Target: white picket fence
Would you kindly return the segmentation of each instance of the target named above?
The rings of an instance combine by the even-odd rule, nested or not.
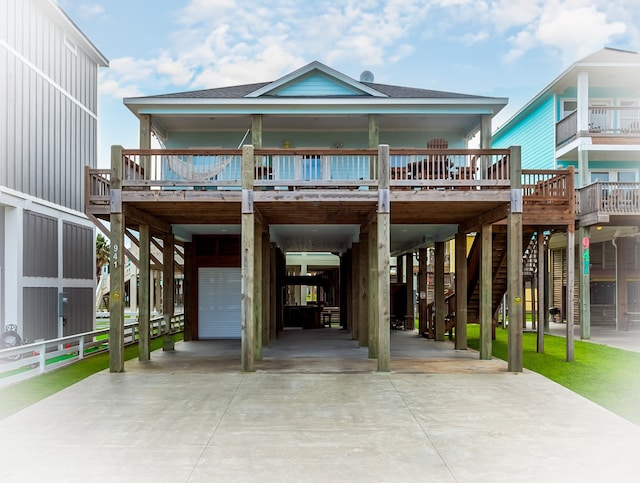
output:
[[[92,355],[109,351],[109,328],[99,330],[48,340],[37,342],[0,350],[0,388],[10,385],[73,363]],[[138,321],[125,323],[124,332],[124,344],[128,345],[138,341],[139,327]],[[184,314],[177,314],[172,317],[170,324],[170,333],[177,333],[184,330]],[[161,336],[164,324],[163,316],[152,319],[150,329],[151,338]]]

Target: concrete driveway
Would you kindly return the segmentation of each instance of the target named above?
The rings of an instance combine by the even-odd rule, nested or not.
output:
[[[0,422],[0,458],[3,482],[51,481],[204,482],[220,481],[327,482],[334,481],[445,482],[560,481],[564,482],[639,481],[640,428],[535,373],[507,374],[504,361],[479,361],[475,351],[454,351],[451,343],[427,341],[409,333],[392,333],[392,372],[377,374],[375,362],[342,331],[331,329],[287,333],[265,351],[255,373],[240,373],[239,341],[177,343],[175,352],[153,353],[150,363],[128,362],[124,374],[99,373]]]

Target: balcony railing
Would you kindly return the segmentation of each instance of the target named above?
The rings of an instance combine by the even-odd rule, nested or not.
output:
[[[627,135],[640,136],[640,107],[633,106],[603,107],[589,107],[589,115],[588,132],[592,135],[602,134],[613,135]],[[558,146],[574,138],[578,135],[577,115],[577,110],[560,121],[556,125],[556,143]]]
[[[610,182],[596,182],[579,189],[579,193],[577,199],[577,215],[581,217],[591,214],[618,215],[640,215],[640,183]]]
[[[254,167],[253,186],[259,189],[288,190],[310,188],[378,189],[378,149],[255,149],[254,154]],[[122,150],[123,170],[122,188],[126,190],[150,189],[155,190],[239,190],[242,186],[242,150],[235,149],[201,150],[132,150]],[[465,150],[461,149],[392,149],[389,158],[390,183],[391,189],[493,189],[510,187],[509,173],[510,149]],[[111,170],[87,169],[86,198],[91,206],[108,205],[110,201]]]

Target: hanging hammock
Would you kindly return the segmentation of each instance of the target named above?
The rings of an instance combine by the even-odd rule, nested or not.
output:
[[[196,156],[192,155],[170,155],[166,156],[168,168],[180,178],[185,180],[206,181],[214,179],[224,171],[234,159],[233,155],[223,157],[216,155],[205,156],[201,155]]]

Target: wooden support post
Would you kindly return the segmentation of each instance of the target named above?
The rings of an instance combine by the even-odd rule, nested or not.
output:
[[[263,125],[263,119],[262,115],[252,115],[251,138],[254,149],[262,149]]]
[[[139,237],[140,241],[139,252],[139,286],[140,298],[138,306],[139,314],[139,361],[148,361],[150,358],[150,261],[150,232],[149,225],[139,225]]]
[[[390,369],[390,166],[389,145],[380,145],[378,153],[379,173],[377,228],[377,299],[378,323],[378,371],[387,373]]]
[[[255,244],[254,239],[255,227],[253,201],[254,159],[254,147],[246,144],[243,148],[242,163],[242,200],[241,229],[241,301],[241,327],[242,335],[241,348],[242,370],[246,372],[252,372],[256,369],[254,363],[255,333],[255,322],[253,298],[255,294],[254,263]]]
[[[197,278],[197,270],[194,266],[194,246],[193,242],[185,242],[184,245],[184,319],[184,341],[188,341],[197,340],[198,336],[194,322],[197,315],[197,306],[196,304],[197,298],[195,293],[197,285],[195,281]]]
[[[580,275],[580,292],[579,299],[580,301],[579,316],[581,332],[581,339],[585,340],[590,338],[590,258],[590,227],[582,227],[579,231],[580,261],[579,265]]]
[[[507,261],[508,269],[507,291],[509,295],[508,356],[508,372],[522,372],[523,368],[522,341],[522,323],[524,316],[522,285],[523,274],[522,255],[522,190],[520,160],[520,146],[510,147],[510,156],[511,208],[509,212],[507,224]]]
[[[368,319],[369,307],[368,303],[369,277],[369,232],[361,229],[360,231],[359,256],[359,334],[358,339],[359,343],[359,347],[368,347],[369,339],[369,328]]]
[[[537,233],[537,240],[538,252],[537,256],[538,262],[538,283],[537,287],[538,295],[538,314],[537,337],[537,353],[544,353],[544,329],[546,317],[545,290],[546,252],[544,244],[544,234],[540,228]]]
[[[575,297],[575,229],[573,223],[567,227],[567,273],[566,318],[566,361],[571,363],[574,359],[574,331],[575,311],[574,307]]]
[[[174,234],[165,234],[163,237],[163,319],[164,326],[163,339],[163,351],[167,351],[174,350],[174,337],[171,331],[171,320],[174,314]]]
[[[368,270],[369,315],[368,320],[369,325],[368,330],[369,341],[368,345],[369,351],[369,358],[377,358],[378,354],[378,323],[379,319],[377,298],[378,284],[377,278],[378,274],[378,230],[377,221],[370,224],[368,242],[369,240],[369,248],[368,253],[369,257]]]
[[[352,340],[359,340],[360,318],[360,303],[361,299],[360,288],[360,243],[354,243],[352,247],[351,268],[352,272],[351,283],[352,296],[353,304],[352,302],[351,334]]]
[[[404,257],[405,256],[401,255],[396,257],[396,282],[399,283],[404,283]]]
[[[341,272],[345,274],[342,278],[341,285],[344,289],[340,290],[345,294],[344,300],[346,305],[343,312],[344,316],[341,321],[342,328],[351,332],[352,324],[353,301],[352,282],[353,249],[348,249],[347,252],[342,255],[341,260]]]
[[[614,239],[616,247],[615,264],[616,262],[616,331],[629,331],[629,323],[627,314],[628,310],[628,271],[627,264],[629,259],[628,255],[629,251],[628,238],[620,237]]]
[[[110,219],[111,233],[110,256],[110,287],[109,308],[110,314],[109,347],[110,373],[124,372],[124,243],[125,223],[122,202],[122,177],[123,173],[122,146],[111,146],[111,160]]]
[[[151,149],[151,142],[152,128],[151,115],[147,114],[139,114],[139,149]],[[141,157],[140,163],[144,171],[145,179],[148,179],[151,167],[150,156],[146,155]]]
[[[271,301],[270,306],[270,332],[269,330],[270,341],[275,340],[277,333],[278,310],[280,297],[280,289],[277,283],[277,273],[278,269],[277,262],[278,257],[277,248],[274,243],[270,243],[270,251],[271,265],[269,273],[270,279],[270,297]]]
[[[480,281],[480,360],[490,360],[492,357],[492,326],[493,322],[492,297],[492,285],[493,281],[492,260],[492,226],[489,224],[483,224],[481,230],[481,258]],[[512,324],[511,318],[508,326]]]
[[[270,330],[271,324],[270,320],[271,312],[271,305],[273,300],[271,297],[271,264],[270,241],[268,229],[266,226],[267,229],[262,233],[262,290],[262,346],[268,346],[270,339]]]
[[[406,291],[407,296],[406,303],[407,316],[405,320],[405,329],[415,330],[414,306],[415,302],[414,287],[414,277],[413,266],[414,256],[413,252],[411,252],[405,255]]]
[[[456,312],[455,343],[455,349],[460,350],[467,350],[467,330],[468,308],[467,300],[468,282],[467,259],[467,234],[459,231],[456,235],[455,240],[455,265],[456,269],[455,274]]]
[[[427,284],[428,267],[427,266],[427,248],[419,248],[419,267],[418,278],[419,310],[419,334],[424,336],[427,332],[427,307],[428,303]]]
[[[254,356],[255,360],[262,360],[262,272],[262,225],[254,219],[254,293],[253,297],[254,313],[254,322],[255,326],[254,331],[255,336],[254,341]]]
[[[435,341],[445,341],[445,312],[446,312],[444,287],[445,243],[438,240],[435,244],[435,275],[434,286],[436,315],[435,318]]]

